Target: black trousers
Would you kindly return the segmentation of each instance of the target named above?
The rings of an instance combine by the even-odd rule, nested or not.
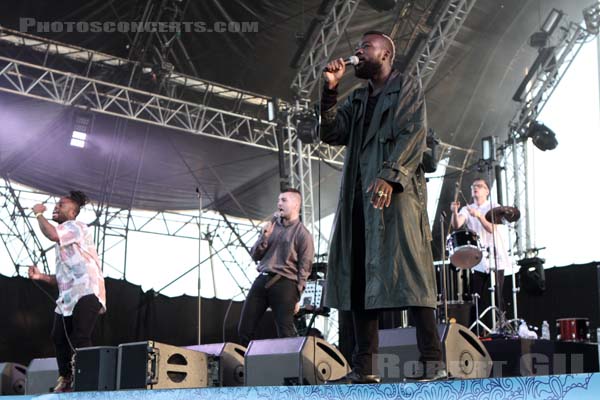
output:
[[[366,277],[365,270],[365,231],[361,189],[359,188],[355,194],[355,200],[353,206],[352,270],[351,283],[351,292],[352,314],[355,345],[352,357],[352,367],[356,372],[369,375],[373,373],[373,366],[374,356],[378,351],[379,310],[364,310]],[[409,307],[408,309],[415,324],[418,348],[421,362],[438,362],[442,360],[441,344],[437,328],[434,308],[420,307]]]
[[[270,306],[273,312],[276,325],[277,334],[279,338],[296,336],[297,334],[294,322],[294,308],[300,297],[297,286],[297,282],[287,278],[282,277],[269,288],[264,287],[275,275],[268,275],[260,274],[254,282],[250,290],[244,303],[238,327],[238,332],[240,339],[240,344],[246,347],[253,338],[257,327],[266,310]]]
[[[72,348],[90,347],[92,345],[91,336],[100,310],[102,306],[98,299],[95,295],[91,294],[79,299],[74,308],[71,316],[64,317],[64,325],[63,322],[63,316],[55,313],[55,316],[52,331],[52,337],[55,347],[58,367],[60,376],[68,377],[72,376],[71,363],[73,352]]]

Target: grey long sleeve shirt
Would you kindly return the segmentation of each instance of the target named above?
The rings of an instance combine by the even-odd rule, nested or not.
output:
[[[270,272],[279,274],[286,278],[297,281],[297,286],[300,294],[304,290],[307,279],[311,272],[314,255],[314,245],[312,236],[303,224],[298,220],[283,223],[276,221],[271,235],[266,239],[262,233],[251,249],[251,256],[254,261],[259,261],[257,269],[260,272]]]

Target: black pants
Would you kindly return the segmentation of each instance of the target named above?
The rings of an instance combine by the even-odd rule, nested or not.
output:
[[[63,316],[55,313],[55,316],[52,331],[52,338],[55,345],[57,361],[60,376],[69,377],[72,375],[71,365],[70,364],[73,353],[71,346],[74,348],[90,347],[92,344],[91,337],[99,312],[102,306],[98,299],[94,294],[84,296],[76,303],[71,316],[64,317],[64,325],[63,322]]]
[[[359,188],[355,194],[355,200],[353,206],[352,270],[351,285],[351,292],[352,314],[355,345],[352,357],[352,365],[354,370],[360,373],[369,375],[373,373],[373,355],[377,353],[379,344],[378,340],[379,310],[364,310],[366,277],[365,270],[365,231],[361,189]],[[436,323],[434,308],[420,307],[409,307],[408,309],[415,324],[417,340],[417,346],[420,353],[420,361],[424,362],[431,361],[437,362],[442,360],[441,345]]]
[[[287,278],[282,277],[269,288],[264,287],[271,280],[274,275],[268,275],[260,274],[254,282],[250,290],[244,303],[238,327],[238,332],[240,339],[240,344],[246,347],[253,338],[257,327],[262,317],[269,306],[271,307],[276,324],[277,334],[279,338],[296,336],[297,334],[294,323],[294,308],[300,297],[296,282]]]

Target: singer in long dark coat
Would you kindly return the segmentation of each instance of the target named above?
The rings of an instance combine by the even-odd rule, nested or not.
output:
[[[411,306],[436,307],[436,282],[430,244],[431,236],[426,207],[426,186],[422,164],[423,153],[426,149],[426,126],[422,92],[415,81],[394,72],[389,83],[378,101],[368,130],[363,133],[363,117],[369,92],[367,87],[355,90],[341,106],[335,106],[322,114],[321,139],[330,145],[346,145],[346,150],[341,188],[329,255],[329,263],[326,296],[326,305],[346,311],[351,309],[351,259],[353,242],[359,235],[353,233],[352,210],[359,167],[363,197],[362,201],[365,225],[365,309],[399,308]],[[394,189],[389,208],[377,209],[370,205],[371,194],[365,191],[376,177],[393,184]]]

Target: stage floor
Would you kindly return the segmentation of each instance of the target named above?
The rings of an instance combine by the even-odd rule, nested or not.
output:
[[[376,385],[341,385],[253,387],[184,389],[137,391],[82,392],[63,394],[50,394],[27,396],[2,396],[2,399],[13,399],[17,400],[32,399],[125,399],[178,400],[201,399],[219,400],[232,399],[238,400],[319,399],[335,399],[354,400],[363,399],[376,400],[380,399],[475,400],[553,399],[594,400],[600,399],[600,373],[524,377],[459,380],[425,383],[380,384]]]

